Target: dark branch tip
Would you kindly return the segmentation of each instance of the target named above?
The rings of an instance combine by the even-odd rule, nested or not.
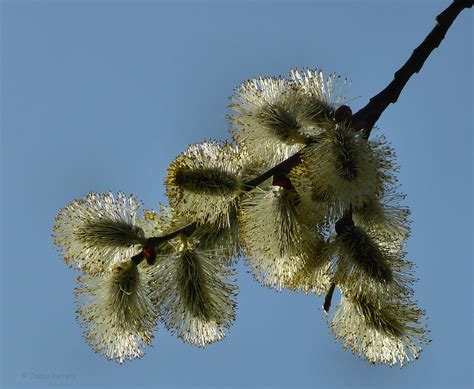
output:
[[[334,282],[332,283],[331,283],[330,287],[325,297],[324,303],[323,305],[323,309],[325,313],[327,315],[331,306],[333,294],[336,286]]]

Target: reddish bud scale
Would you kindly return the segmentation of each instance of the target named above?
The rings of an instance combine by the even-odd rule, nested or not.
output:
[[[336,110],[335,115],[335,121],[338,123],[349,120],[352,118],[352,111],[350,107],[346,105],[342,105]]]
[[[148,265],[153,265],[156,261],[156,255],[155,251],[153,247],[146,246],[143,248],[143,252],[144,258],[145,258]]]
[[[289,178],[286,174],[281,172],[277,172],[273,177],[272,184],[274,186],[279,186],[287,190],[290,190],[294,188]]]

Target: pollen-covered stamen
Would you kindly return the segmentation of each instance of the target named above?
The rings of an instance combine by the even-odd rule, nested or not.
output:
[[[385,244],[395,250],[399,249],[403,249],[405,239],[409,237],[410,233],[410,222],[409,218],[410,212],[409,208],[405,205],[400,203],[406,198],[403,194],[397,192],[397,187],[388,186],[384,191],[383,197],[378,198],[367,199],[367,202],[360,207],[354,209],[354,220],[355,224],[376,235],[384,237]]]
[[[291,113],[281,104],[267,104],[262,107],[262,109],[257,115],[262,125],[276,137],[286,144],[305,143],[305,138],[299,135],[298,130],[300,127],[296,117]]]
[[[168,175],[165,180],[167,188],[167,194],[170,204],[177,216],[201,223],[212,223],[224,227],[228,227],[230,223],[230,216],[236,206],[237,198],[243,189],[243,174],[249,160],[245,151],[234,145],[209,141],[189,146],[185,152],[178,156],[168,169]]]
[[[343,122],[326,131],[316,143],[308,146],[301,154],[302,161],[307,167],[312,183],[312,188],[315,198],[325,200],[340,213],[351,205],[356,209],[366,203],[368,199],[381,196],[386,185],[394,180],[393,173],[395,166],[393,152],[386,142],[376,139],[369,141],[362,139],[359,134],[355,133],[349,123]]]
[[[288,178],[283,173],[276,176],[275,183],[281,184],[268,186],[263,189],[258,187],[252,191],[242,200],[240,209],[241,237],[246,257],[246,262],[250,267],[256,279],[265,286],[279,289],[295,286],[293,282],[295,277],[299,277],[309,258],[318,257],[321,237],[309,220],[317,217],[317,210],[311,201],[303,201],[299,193],[294,189],[286,189],[292,185]],[[315,268],[319,268],[322,262],[318,260]]]
[[[353,262],[372,279],[376,280],[381,283],[390,283],[393,279],[393,274],[383,254],[375,242],[361,229],[355,226],[346,226],[338,237]]]
[[[109,273],[99,276],[82,276],[78,278],[79,285],[75,292],[78,305],[77,312],[77,319],[84,328],[84,337],[96,353],[102,354],[109,359],[114,359],[121,363],[128,359],[138,358],[142,356],[144,347],[150,345],[153,337],[153,331],[156,325],[157,313],[150,299],[148,284],[150,280],[149,268],[137,265],[130,261],[113,267]]]
[[[325,76],[321,70],[304,69],[300,71],[296,70],[291,70],[290,75],[292,81],[300,96],[299,107],[299,118],[301,122],[308,125],[312,129],[308,132],[313,136],[330,129],[334,126],[334,116],[336,107],[342,103],[345,99],[344,95],[347,84],[347,80],[335,74]]]
[[[347,181],[354,181],[358,176],[358,166],[357,159],[359,148],[357,144],[353,133],[349,131],[341,129],[336,129],[334,136],[333,150],[335,158],[336,169],[341,178]]]
[[[138,283],[138,270],[137,266],[133,263],[128,262],[121,265],[118,265],[112,269],[113,278],[119,290],[129,296],[134,293],[137,287]],[[125,311],[125,316],[127,313]]]
[[[403,323],[400,322],[399,319],[393,311],[387,310],[383,310],[375,305],[369,301],[364,300],[360,300],[356,302],[356,303],[361,313],[364,317],[367,322],[371,324],[372,327],[379,331],[385,332],[386,334],[394,336],[399,337],[403,335]]]
[[[268,161],[272,164],[278,163],[292,155],[303,147],[310,140],[306,130],[301,122],[301,99],[293,83],[280,77],[270,77],[249,80],[240,85],[231,99],[232,103],[230,107],[236,114],[229,116],[232,126],[231,132],[237,144],[245,147],[251,157]]]
[[[235,209],[229,216],[229,227],[220,227],[214,224],[208,223],[200,224],[192,236],[195,241],[195,248],[201,250],[217,250],[222,252],[222,257],[226,259],[229,265],[235,263],[238,259],[241,252],[240,233],[240,229],[237,210]]]
[[[202,267],[198,259],[193,251],[183,250],[180,262],[182,278],[182,288],[179,289],[182,294],[182,300],[193,317],[199,318],[205,320],[218,319],[212,317],[207,306],[209,299],[207,285],[203,282],[204,278]]]
[[[414,302],[404,299],[400,300],[389,296],[384,296],[384,300],[375,305],[369,301],[349,298],[343,294],[339,305],[330,322],[331,328],[336,338],[343,339],[343,348],[350,348],[353,352],[366,359],[371,363],[376,364],[382,363],[392,366],[399,363],[401,367],[408,362],[418,358],[422,350],[421,345],[429,341],[426,336],[427,329],[421,322],[424,316],[424,312],[418,308]]]
[[[97,247],[107,247],[111,246],[120,247],[127,247],[144,242],[143,232],[141,228],[122,220],[105,219],[90,222],[80,226],[74,232],[77,238],[86,245]]]
[[[232,193],[240,189],[240,184],[235,175],[228,174],[220,169],[213,169],[209,168],[195,169],[181,168],[177,167],[175,173],[174,180],[174,184],[184,189],[198,194],[219,195]]]
[[[123,193],[113,194],[109,192],[104,194],[91,193],[83,199],[71,201],[65,208],[61,209],[55,219],[56,224],[53,228],[53,235],[54,243],[60,250],[68,264],[79,269],[88,274],[97,275],[107,273],[112,266],[129,260],[140,248],[146,241],[143,230],[137,223],[137,212],[141,203],[133,196],[127,196]]]
[[[170,331],[177,334],[183,341],[201,347],[223,339],[227,331],[235,319],[235,297],[237,290],[233,277],[236,273],[228,267],[219,250],[206,250],[202,251],[194,248],[192,238],[188,242],[184,242],[178,247],[176,252],[160,259],[160,265],[152,268],[154,275],[150,285],[154,292],[156,306],[160,307],[159,312],[161,320]]]

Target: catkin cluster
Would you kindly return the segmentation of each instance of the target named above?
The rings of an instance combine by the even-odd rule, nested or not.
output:
[[[140,209],[142,204],[134,197],[120,193],[92,194],[70,203],[57,214],[53,236],[54,242],[69,265],[83,272],[76,289],[78,321],[83,325],[85,338],[95,351],[119,362],[142,356],[144,347],[150,344],[158,321],[185,342],[201,347],[223,339],[235,319],[237,286],[233,266],[242,257],[258,282],[269,288],[327,295],[324,307],[328,311],[335,286],[340,290],[341,302],[328,317],[330,328],[343,345],[373,364],[402,365],[419,356],[422,344],[427,342],[422,310],[417,308],[411,287],[414,281],[411,264],[404,258],[404,244],[410,233],[408,208],[401,203],[405,197],[397,189],[395,154],[382,135],[368,140],[351,128],[349,107],[343,105],[345,81],[333,74],[325,77],[321,71],[292,69],[288,78],[254,78],[237,87],[231,100],[229,120],[232,142],[207,141],[190,146],[171,163],[165,182],[169,204],[158,211]],[[145,257],[147,261],[131,260]]]

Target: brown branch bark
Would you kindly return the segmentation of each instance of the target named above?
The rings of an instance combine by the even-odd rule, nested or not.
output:
[[[473,7],[474,0],[454,0],[452,4],[436,17],[436,25],[423,41],[415,50],[403,66],[394,74],[394,78],[386,88],[370,99],[369,103],[352,116],[351,123],[355,131],[363,131],[364,138],[368,139],[373,127],[389,104],[397,102],[401,92],[413,74],[418,73],[433,50],[439,46],[453,22],[462,10]],[[149,258],[150,254],[154,255],[155,248],[158,244],[174,238],[181,234],[191,235],[196,229],[198,224],[194,222],[160,237],[149,238],[142,251],[131,259],[137,264],[146,259],[150,262],[154,262],[154,258]],[[244,183],[244,191],[249,191],[257,186],[278,172],[288,172],[301,161],[301,151],[300,151],[252,180]]]
[[[446,33],[456,18],[463,9],[473,7],[473,0],[454,0],[452,4],[436,17],[436,25],[423,41],[412,53],[412,54],[406,62],[394,75],[393,79],[388,86],[379,93],[370,99],[368,104],[358,111],[352,118],[352,125],[356,131],[363,130],[364,137],[368,139],[373,127],[390,103],[396,103],[401,92],[407,83],[411,76],[420,71],[424,63],[434,49],[438,47],[444,38]]]

